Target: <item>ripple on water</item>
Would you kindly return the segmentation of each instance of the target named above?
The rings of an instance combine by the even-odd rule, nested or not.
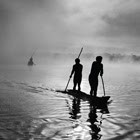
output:
[[[116,75],[109,75],[105,77],[105,86],[107,95],[111,95],[111,99],[114,101],[108,106],[109,113],[104,113],[104,111],[98,110],[95,111],[90,108],[89,102],[83,101],[75,101],[74,98],[65,94],[55,93],[51,88],[51,86],[47,87],[43,84],[28,82],[30,83],[20,82],[16,82],[2,79],[0,85],[1,92],[0,95],[0,139],[9,140],[18,140],[29,139],[33,140],[37,139],[68,140],[91,140],[92,138],[96,139],[107,140],[130,140],[134,139],[139,140],[140,138],[140,108],[139,101],[140,97],[139,95],[140,91],[139,84],[139,75],[133,75],[133,72],[129,73],[129,71],[121,72],[116,67],[114,68],[118,70]],[[48,83],[54,86],[58,84],[60,87],[64,87],[64,83],[63,79],[53,79],[49,78],[51,79]],[[84,86],[88,83],[85,81],[83,84],[84,89],[87,91],[88,85]],[[99,87],[99,91],[102,92],[102,87]],[[53,80],[56,82],[53,84]],[[13,77],[15,78],[16,73]],[[44,75],[40,78],[44,77]]]

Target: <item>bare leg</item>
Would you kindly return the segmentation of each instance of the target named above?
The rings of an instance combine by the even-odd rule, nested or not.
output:
[[[93,88],[91,88],[90,93],[91,97],[93,94]]]
[[[81,86],[81,82],[79,82],[78,85],[78,91],[82,90],[81,89],[80,84]]]
[[[98,96],[97,95],[97,91],[94,91],[94,97]]]
[[[76,90],[76,83],[74,83],[73,90]]]
[[[98,79],[96,83],[94,86],[94,97],[98,96],[97,95],[98,82]]]
[[[73,85],[73,90],[76,90],[76,87],[77,83],[75,79],[75,77],[74,77],[73,81],[74,87]]]

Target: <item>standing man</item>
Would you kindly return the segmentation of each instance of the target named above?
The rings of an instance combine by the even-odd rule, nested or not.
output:
[[[33,66],[31,65],[35,65],[33,61],[33,58],[31,57],[28,62],[28,65]]]
[[[74,73],[73,84],[74,82],[73,90],[76,90],[77,83],[78,84],[78,88],[79,92],[81,89],[80,85],[81,85],[82,76],[82,72],[83,66],[84,65],[80,64],[80,60],[81,59],[77,58],[75,60],[75,65],[73,65],[72,71],[70,77],[71,78]]]
[[[101,63],[102,61],[102,56],[97,56],[96,59],[97,60],[92,63],[91,71],[89,75],[89,82],[91,90],[90,91],[90,95],[93,95],[94,94],[95,98],[97,94],[98,82],[98,78],[99,72],[101,77],[103,74],[103,64]]]

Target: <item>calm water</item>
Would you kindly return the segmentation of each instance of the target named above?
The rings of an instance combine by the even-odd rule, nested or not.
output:
[[[84,101],[75,99],[73,97],[63,93],[58,93],[54,90],[64,90],[68,80],[72,65],[72,61],[68,66],[65,62],[64,64],[60,63],[53,63],[45,65],[46,66],[38,65],[31,67],[18,65],[14,66],[1,66],[0,71],[0,139],[5,140],[99,140],[139,140],[140,138],[140,75],[140,67],[133,64],[109,64],[104,62],[104,67],[105,71],[104,78],[106,93],[106,95],[111,96],[112,103],[108,107],[108,112],[104,112],[101,110],[92,110],[88,101]],[[91,62],[85,62],[82,63],[84,64],[82,87],[82,91],[89,93],[88,76],[90,69]],[[98,96],[103,96],[102,84],[100,79],[99,84]],[[72,80],[69,85],[69,88],[72,88]]]

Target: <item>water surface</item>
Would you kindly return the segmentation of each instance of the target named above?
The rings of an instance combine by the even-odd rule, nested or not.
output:
[[[68,80],[71,71],[72,63],[68,65],[64,63],[53,63],[45,65],[38,65],[31,67],[24,65],[1,66],[0,71],[0,139],[9,140],[47,140],[90,140],[94,139],[109,140],[131,140],[133,139],[140,140],[140,106],[139,102],[140,98],[140,67],[134,64],[112,64],[104,63],[104,72],[105,70],[104,78],[106,93],[106,95],[111,96],[112,103],[108,107],[108,111],[93,109],[88,101],[79,100],[67,94],[55,92],[55,90],[64,90]],[[82,91],[89,93],[88,75],[90,70],[90,65],[87,61],[83,62],[84,67],[83,72]],[[99,78],[99,83],[98,96],[103,96],[103,90],[101,81]],[[72,88],[72,79],[71,81],[68,88]]]

